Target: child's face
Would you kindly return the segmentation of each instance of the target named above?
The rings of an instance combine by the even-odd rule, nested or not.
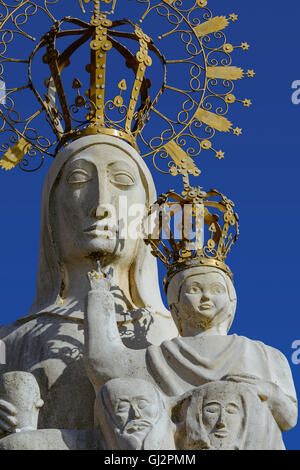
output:
[[[177,306],[179,315],[182,322],[194,328],[201,328],[215,325],[220,321],[220,315],[229,311],[230,307],[230,301],[227,290],[226,284],[223,278],[220,274],[212,272],[212,273],[195,274],[186,278],[181,288],[179,303]]]

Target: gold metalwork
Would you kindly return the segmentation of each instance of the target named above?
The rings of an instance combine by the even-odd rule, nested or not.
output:
[[[167,143],[164,147],[164,148],[168,153],[171,157],[176,166],[177,167],[181,169],[187,169],[189,172],[195,176],[198,176],[200,172],[198,168],[196,167],[194,162],[192,158],[187,155],[182,148],[173,141]]]
[[[0,161],[0,167],[5,170],[10,170],[19,164],[23,158],[26,153],[30,150],[31,146],[24,138],[21,138],[17,143],[7,150],[7,151],[2,157]]]
[[[195,33],[198,38],[206,36],[212,33],[215,33],[224,29],[229,25],[229,21],[226,17],[222,16],[223,17],[216,17],[212,18],[205,22],[196,26],[194,29]]]
[[[231,66],[225,66],[221,67],[208,67],[207,70],[207,77],[209,78],[222,79],[233,80],[242,79],[244,75],[243,69],[237,67]]]
[[[139,39],[140,51],[136,54],[136,58],[138,63],[138,67],[128,108],[127,113],[127,117],[125,127],[126,132],[130,134],[131,130],[132,122],[137,103],[147,66],[152,66],[152,60],[148,53],[148,43],[150,42],[150,38],[142,32],[141,28],[135,26],[135,34]]]
[[[5,11],[0,27],[0,79],[4,80],[8,74],[7,69],[11,63],[28,69],[25,84],[6,89],[6,104],[0,109],[1,133],[7,137],[1,148],[4,162],[10,146],[14,154],[16,142],[25,140],[28,144],[18,155],[18,162],[25,171],[32,171],[31,164],[39,154],[38,168],[46,155],[55,156],[58,149],[83,135],[102,133],[118,136],[140,150],[143,157],[152,158],[155,168],[165,173],[180,174],[184,158],[191,174],[198,175],[197,161],[201,151],[212,151],[218,159],[224,158],[224,151],[214,149],[212,141],[216,132],[231,132],[240,136],[241,127],[234,127],[225,116],[233,103],[239,103],[248,108],[252,103],[248,98],[240,99],[233,93],[234,82],[244,77],[253,78],[256,73],[251,69],[244,73],[243,69],[232,65],[232,53],[236,50],[246,50],[250,47],[245,41],[236,47],[227,42],[224,32],[231,22],[238,21],[235,12],[228,16],[214,16],[207,6],[207,0],[135,0],[137,6],[145,8],[144,13],[134,20],[109,20],[106,15],[113,12],[117,4],[117,0],[79,0],[75,3],[82,18],[66,16],[61,20],[56,20],[53,11],[60,0],[20,0],[14,3],[0,0],[1,5]],[[35,15],[42,15],[49,23],[48,32],[43,35],[38,30],[35,37],[43,37],[37,41],[30,33],[30,19]],[[28,117],[21,117],[19,110],[23,103],[23,95],[33,93],[39,107]],[[20,44],[13,51],[29,50],[21,45],[27,41],[35,43],[28,58],[12,57],[8,52],[11,44]],[[35,77],[33,63],[41,58],[48,68],[48,73],[42,81],[40,76]],[[110,66],[112,54],[119,54],[119,62],[127,66],[116,77]],[[42,115],[46,119],[55,137],[41,136],[39,132]],[[77,52],[84,48],[88,49],[81,57],[89,55],[89,63],[85,69],[85,65],[75,60]],[[162,31],[157,41],[151,38],[152,25],[158,22]],[[150,118],[154,129],[160,129],[159,135],[153,136],[147,124]],[[72,68],[73,82],[65,81],[67,67]],[[161,95],[165,96],[164,103],[171,102],[172,106],[160,106]],[[71,45],[59,47],[66,38],[72,39]],[[23,71],[15,75],[21,80],[27,73]],[[175,47],[170,51],[168,44],[170,38]],[[120,92],[111,96],[118,85]],[[89,73],[87,84],[85,70]],[[165,170],[160,166],[165,161]],[[132,47],[127,46],[130,40]]]
[[[177,272],[190,267],[201,266],[214,266],[224,271],[232,278],[232,273],[230,269],[224,262],[233,245],[237,241],[239,234],[238,216],[234,211],[234,204],[225,196],[215,189],[205,193],[200,187],[192,188],[189,183],[187,172],[185,172],[185,191],[180,195],[172,191],[160,196],[157,202],[150,208],[145,226],[146,235],[145,242],[151,246],[153,255],[160,259],[167,268],[167,275],[164,282],[165,290],[169,281]],[[148,223],[152,218],[152,226]]]
[[[220,116],[216,114],[206,110],[202,108],[198,108],[198,109],[195,114],[196,119],[199,121],[203,122],[212,128],[213,128],[221,132],[229,132],[232,127],[232,123],[226,118],[224,116]]]
[[[139,152],[139,148],[137,146],[136,141],[134,138],[123,131],[120,131],[116,129],[101,128],[101,134],[107,135],[120,138],[121,139],[126,141]],[[90,126],[84,128],[77,131],[73,132],[72,136],[72,140],[75,140],[81,137],[87,136],[90,135],[95,135],[99,134],[99,128]]]
[[[112,25],[112,21],[105,19],[99,19],[94,14],[91,24],[96,27],[94,30],[93,38],[90,44],[91,49],[90,86],[90,98],[95,107],[95,112],[90,115],[89,119],[93,126],[99,127],[104,126],[104,116],[105,94],[106,63],[106,57],[107,53],[112,47],[112,43],[107,38],[107,28]]]
[[[118,0],[100,0],[97,2],[99,5],[99,1],[104,3],[108,5],[109,3],[111,6],[111,10],[109,11],[104,11],[102,12],[106,14],[110,14],[114,13],[115,5],[116,7],[116,1]],[[83,13],[86,13],[86,11],[84,7],[83,2],[86,4],[88,4],[93,1],[93,2],[96,0],[79,0],[79,4]],[[100,5],[99,6],[100,8]]]

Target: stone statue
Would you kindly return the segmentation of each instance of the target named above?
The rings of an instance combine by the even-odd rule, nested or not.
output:
[[[15,371],[2,374],[0,378],[0,406],[5,408],[9,407],[10,415],[4,416],[1,422],[1,427],[6,432],[0,435],[0,450],[68,450],[101,449],[101,440],[98,432],[93,430],[85,431],[64,430],[52,429],[38,429],[38,418],[39,412],[43,405],[43,400],[41,400],[39,387],[34,376],[27,372]]]
[[[284,449],[281,433],[265,402],[261,401],[253,389],[246,384],[221,381],[214,381],[201,386],[183,396],[173,411],[173,419],[177,425],[176,442],[177,449],[194,450],[280,450]]]
[[[95,430],[81,430],[37,429],[37,422],[38,410],[43,404],[40,398],[39,387],[33,375],[25,372],[13,372],[3,374],[1,382],[1,398],[12,404],[12,412],[21,427],[11,432],[7,422],[7,435],[0,436],[0,450],[142,450],[175,449],[174,438],[176,427],[172,422],[170,416],[170,404],[153,384],[139,379],[115,379],[108,382],[102,387],[97,395],[95,403]]]
[[[279,351],[260,342],[236,335],[228,335],[235,314],[237,298],[226,257],[239,235],[238,219],[233,202],[217,190],[206,192],[200,186],[192,187],[189,178],[201,174],[194,158],[203,150],[212,150],[220,160],[225,152],[214,150],[212,139],[216,131],[228,132],[232,125],[225,115],[235,98],[230,87],[225,94],[213,94],[226,104],[224,113],[212,112],[210,81],[228,83],[243,77],[243,70],[214,59],[214,66],[206,67],[213,52],[229,54],[233,49],[222,32],[238,15],[213,16],[205,0],[198,0],[186,8],[181,1],[165,0],[161,3],[168,15],[161,15],[158,7],[150,7],[150,1],[138,0],[147,6],[141,18],[119,20],[109,19],[118,0],[77,0],[82,13],[93,14],[88,22],[68,16],[56,21],[47,4],[58,4],[54,0],[28,14],[25,0],[15,7],[4,3],[6,15],[0,25],[10,32],[4,46],[14,43],[18,16],[25,16],[22,26],[37,12],[46,14],[51,30],[37,33],[40,38],[27,60],[7,58],[7,62],[27,62],[28,81],[8,91],[11,107],[4,108],[2,132],[10,133],[1,149],[0,168],[11,170],[18,165],[25,168],[32,156],[48,154],[55,157],[45,179],[42,197],[41,225],[36,297],[29,312],[11,325],[0,327],[0,343],[5,346],[7,364],[0,366],[0,450],[28,449],[43,450],[85,450],[284,449],[281,433],[295,426],[297,419],[297,398],[288,361]],[[180,195],[171,190],[157,197],[152,175],[137,149],[138,142],[157,168],[156,158],[165,163],[163,173],[180,177],[184,186]],[[151,12],[166,17],[159,40],[174,33],[190,58],[179,60],[169,57],[167,40],[161,53],[158,49],[147,16]],[[15,110],[11,92],[33,91],[40,107],[26,120]],[[175,121],[157,107],[160,97],[170,91],[179,101]],[[169,309],[165,308],[161,297],[155,255],[168,269],[165,285]],[[175,64],[190,67],[186,86],[185,73],[177,73],[184,79],[177,90],[167,79]],[[109,69],[109,53],[112,48],[117,61],[131,71],[127,77]],[[44,138],[38,129],[42,111],[55,136],[55,142],[42,127]],[[142,133],[152,114],[157,117],[158,132]],[[198,44],[211,38],[221,38],[221,44],[198,51]],[[65,68],[72,64],[76,78],[71,82],[65,79]],[[81,46],[90,63],[77,60]],[[33,73],[40,58],[44,66],[39,74]],[[144,238],[142,222],[148,218],[149,228]],[[36,40],[18,28],[21,37]],[[178,35],[178,25],[183,21],[185,30]],[[173,15],[181,20],[174,28]],[[155,64],[161,62],[161,78]],[[254,70],[247,70],[248,78],[255,75]],[[242,103],[248,107],[252,102],[246,98]],[[14,13],[25,5],[25,12]],[[197,136],[197,127],[205,131]],[[68,36],[68,47],[62,49]],[[241,134],[237,127],[232,133]]]
[[[176,396],[209,382],[225,379],[235,382],[246,384],[255,391],[256,395],[268,408],[278,427],[282,432],[295,426],[297,419],[297,401],[291,373],[287,360],[280,352],[260,342],[235,335],[226,335],[235,314],[236,296],[232,281],[222,270],[214,267],[203,266],[190,268],[177,273],[170,281],[167,293],[169,305],[182,337],[165,341],[159,346],[152,345],[143,350],[132,351],[122,343],[117,327],[113,298],[109,290],[109,281],[105,278],[91,279],[91,290],[88,295],[86,323],[86,363],[89,377],[96,390],[109,380],[117,377],[141,378],[155,384],[168,396]]]
[[[113,450],[168,450],[175,449],[174,438],[174,433],[175,427],[171,421],[168,408],[165,403],[162,395],[156,387],[152,384],[143,380],[137,379],[113,379],[105,384],[100,390],[97,396],[95,408],[95,421],[103,436],[106,445],[106,449]]]
[[[82,359],[84,337],[83,324],[86,296],[89,289],[87,272],[96,268],[96,260],[100,259],[103,267],[114,266],[114,278],[112,282],[112,290],[120,334],[128,348],[137,349],[153,344],[159,345],[161,341],[176,335],[176,328],[170,315],[163,305],[159,289],[156,262],[141,238],[133,240],[119,235],[119,229],[110,226],[110,218],[106,208],[108,204],[119,211],[118,202],[120,196],[126,196],[129,209],[132,202],[139,203],[147,208],[156,198],[152,177],[146,165],[136,151],[128,144],[114,137],[100,135],[79,138],[59,152],[48,172],[43,189],[39,264],[36,299],[28,315],[9,326],[1,327],[0,336],[5,343],[7,355],[7,366],[1,368],[1,372],[21,370],[33,373],[38,381],[45,404],[40,413],[39,428],[78,429],[92,429],[95,394],[86,375]],[[9,403],[2,406],[0,412],[0,424],[11,415]],[[111,231],[115,231],[114,236],[110,236]],[[107,229],[108,235],[103,234]]]
[[[7,421],[4,420],[1,427],[5,433],[9,433],[13,427],[15,433],[16,432],[36,430],[38,426],[38,417],[40,409],[44,403],[40,396],[40,389],[34,376],[30,373],[19,371],[15,371],[13,372],[5,373],[0,376],[0,406],[5,406],[5,403],[9,403],[11,414]],[[6,434],[0,434],[0,438]]]

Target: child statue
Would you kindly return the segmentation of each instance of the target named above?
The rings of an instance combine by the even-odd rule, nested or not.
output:
[[[223,380],[247,384],[266,405],[274,419],[274,424],[282,431],[289,430],[297,424],[297,400],[291,373],[287,359],[277,350],[262,343],[235,334],[227,335],[235,314],[236,304],[236,293],[231,279],[223,270],[213,266],[198,266],[183,268],[170,278],[167,289],[168,302],[173,317],[177,325],[180,336],[156,346],[134,351],[126,347],[121,340],[117,327],[114,302],[110,289],[110,278],[99,270],[90,275],[91,289],[88,295],[85,323],[85,358],[88,374],[96,392],[108,381],[115,378],[137,378],[153,382],[166,396],[178,396],[206,383]]]

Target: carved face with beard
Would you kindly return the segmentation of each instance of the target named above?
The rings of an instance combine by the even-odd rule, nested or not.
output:
[[[103,386],[98,395],[96,400],[95,411],[95,420],[101,431],[108,449],[112,450],[116,449],[125,450],[155,449],[174,448],[172,443],[166,443],[166,436],[174,436],[169,431],[170,426],[172,426],[161,395],[154,385],[143,380],[135,379],[113,379]]]

